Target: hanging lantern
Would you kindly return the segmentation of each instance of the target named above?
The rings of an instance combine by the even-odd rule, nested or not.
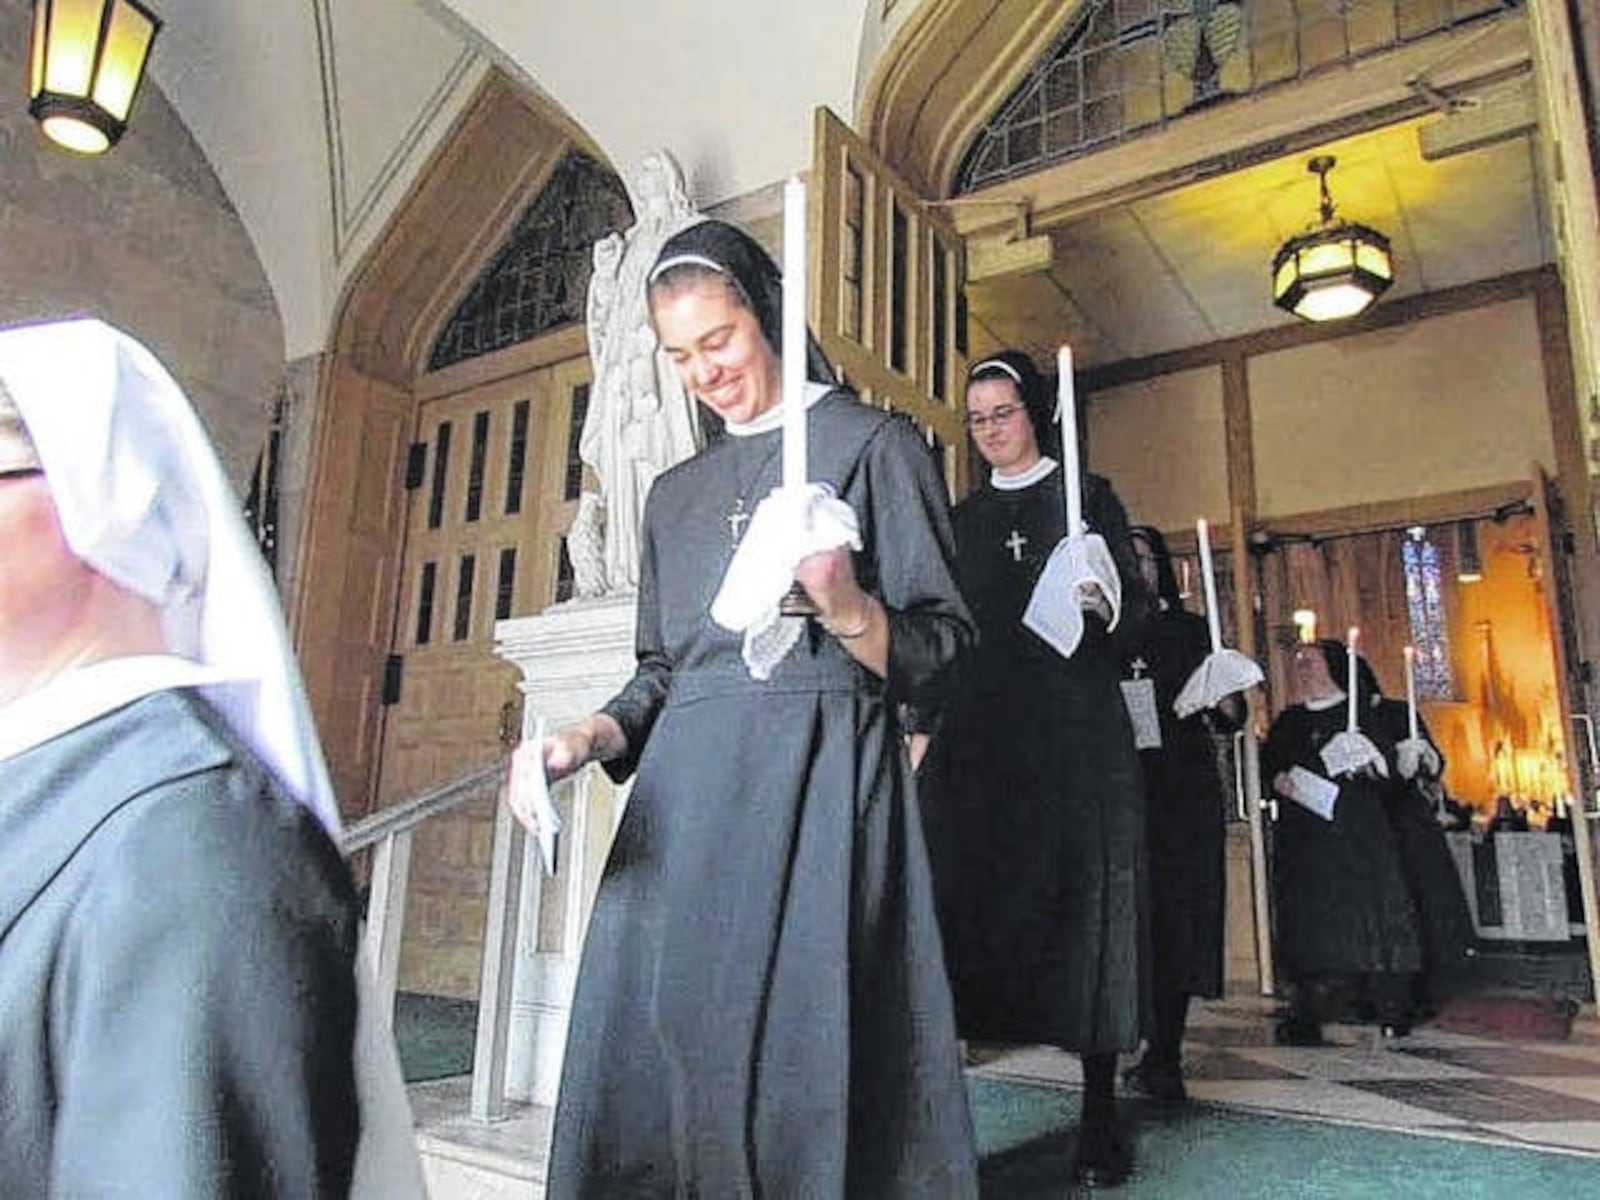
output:
[[[1282,244],[1272,263],[1273,303],[1306,320],[1324,321],[1359,315],[1393,283],[1394,265],[1389,239],[1366,225],[1334,220],[1334,206],[1327,186],[1327,173],[1336,164],[1333,156],[1318,156],[1309,161],[1307,169],[1320,176],[1321,218],[1319,226]]]
[[[127,119],[142,80],[150,49],[161,21],[137,0],[35,0],[30,63],[30,111],[48,137],[63,147],[84,154],[99,154],[115,144],[126,128]]]

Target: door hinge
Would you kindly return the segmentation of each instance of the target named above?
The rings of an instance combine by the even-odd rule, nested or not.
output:
[[[382,706],[391,706],[400,702],[403,671],[403,656],[398,654],[387,655],[385,663],[381,699]]]

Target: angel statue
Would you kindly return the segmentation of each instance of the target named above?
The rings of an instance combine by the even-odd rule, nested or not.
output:
[[[629,184],[636,223],[595,243],[587,306],[587,326],[594,381],[579,444],[580,458],[594,470],[600,485],[604,593],[630,592],[637,589],[640,533],[645,497],[656,475],[695,452],[700,440],[694,401],[671,362],[659,349],[647,307],[647,276],[664,242],[681,228],[701,219],[689,201],[680,168],[667,150],[657,150],[645,156]],[[581,519],[593,520],[596,514],[579,509]]]

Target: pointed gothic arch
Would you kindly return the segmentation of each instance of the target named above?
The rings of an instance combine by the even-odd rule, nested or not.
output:
[[[297,645],[338,794],[347,817],[359,817],[374,807],[383,700],[398,609],[405,522],[407,461],[419,404],[416,388],[441,329],[571,152],[604,161],[568,118],[493,70],[358,269],[352,272],[336,310],[330,350],[321,363],[307,490],[309,497],[294,610]],[[583,352],[582,322],[561,334],[563,353]]]

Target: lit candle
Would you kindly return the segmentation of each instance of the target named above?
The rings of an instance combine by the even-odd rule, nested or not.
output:
[[[1403,648],[1407,694],[1409,730],[1409,738],[1414,740],[1418,738],[1418,728],[1415,681],[1415,648],[1408,644]]]
[[[1058,418],[1061,428],[1062,467],[1066,522],[1066,536],[1073,536],[1083,531],[1082,502],[1077,428],[1071,347],[1064,344],[1059,347],[1057,358],[1058,382]]]
[[[782,325],[782,481],[785,486],[797,486],[807,482],[807,439],[805,389],[807,357],[806,299],[807,277],[806,246],[806,185],[795,175],[786,181],[784,193],[783,286]]]
[[[1347,729],[1351,732],[1358,732],[1357,699],[1357,654],[1356,645],[1359,634],[1359,628],[1353,626],[1348,629],[1347,645],[1348,680],[1347,685],[1348,710]]]
[[[1220,652],[1222,647],[1214,568],[1206,518],[1201,517],[1196,522],[1197,537],[1201,566],[1207,619],[1212,653]]]

